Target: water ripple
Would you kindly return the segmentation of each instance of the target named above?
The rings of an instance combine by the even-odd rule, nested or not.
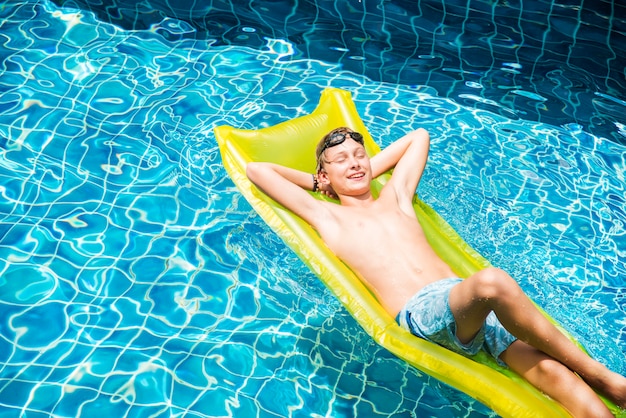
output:
[[[491,416],[484,406],[407,366],[373,343],[335,299],[251,209],[225,174],[211,129],[224,123],[249,128],[272,125],[312,111],[321,90],[330,85],[351,90],[368,127],[384,147],[411,128],[427,127],[433,136],[432,155],[419,192],[474,246],[493,262],[512,272],[528,293],[569,329],[601,360],[623,373],[626,342],[624,283],[626,265],[624,194],[626,154],[621,146],[591,134],[578,124],[555,126],[524,121],[503,105],[485,102],[479,92],[486,79],[465,86],[475,95],[460,98],[485,105],[481,107],[440,97],[432,86],[379,83],[347,71],[341,64],[302,58],[295,43],[280,37],[267,37],[259,47],[227,46],[193,37],[189,23],[165,18],[145,30],[126,30],[96,20],[92,14],[43,2],[9,3],[0,10],[3,73],[0,88],[0,404],[8,416],[40,413],[73,416],[111,415],[116,416],[162,415],[284,416],[296,410],[319,416],[350,414],[373,416],[456,415],[460,409],[472,416]],[[420,65],[440,66],[440,55],[423,53]],[[518,94],[523,88],[509,89],[512,95],[549,106],[552,102]],[[353,41],[372,49],[382,47],[364,38]],[[622,104],[598,94],[605,108]],[[503,65],[510,76],[520,68],[511,62]]]

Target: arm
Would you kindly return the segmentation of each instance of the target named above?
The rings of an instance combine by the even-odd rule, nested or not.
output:
[[[430,138],[428,132],[422,128],[411,132],[393,143],[372,158],[371,163],[373,176],[378,176],[392,168],[394,168],[393,174],[389,183],[395,191],[400,202],[411,201],[418,185],[425,168],[428,156],[430,142]]]
[[[272,163],[260,162],[249,162],[246,167],[246,174],[249,179],[267,195],[296,214],[315,227],[317,219],[322,212],[322,203],[309,194],[306,190],[313,190],[314,182],[311,174]]]

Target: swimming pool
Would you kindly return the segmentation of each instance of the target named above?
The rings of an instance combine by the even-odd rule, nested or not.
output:
[[[529,294],[603,362],[623,374],[626,358],[625,213],[624,22],[618,6],[589,13],[587,9],[536,2],[536,9],[500,8],[481,1],[464,11],[452,3],[421,2],[415,7],[403,2],[347,2],[342,6],[321,0],[316,3],[209,3],[213,14],[201,20],[202,10],[164,3],[92,10],[76,1],[60,7],[48,1],[8,2],[0,8],[2,69],[0,80],[0,263],[0,416],[384,416],[492,416],[483,405],[410,368],[374,344],[318,281],[252,211],[225,174],[211,130],[219,123],[251,128],[270,125],[311,111],[325,86],[350,89],[364,120],[383,147],[412,127],[427,126],[433,137],[432,157],[419,191],[479,252],[514,275]],[[579,48],[598,51],[591,69]],[[410,46],[408,21],[423,42]],[[290,10],[282,25],[275,10]],[[574,21],[569,45],[562,38]]]

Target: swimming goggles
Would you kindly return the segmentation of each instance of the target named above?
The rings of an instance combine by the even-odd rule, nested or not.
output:
[[[358,143],[364,145],[363,137],[360,133],[356,132],[347,132],[337,132],[331,135],[325,140],[323,145],[318,152],[317,159],[323,154],[326,149],[336,146],[343,143],[348,136]]]

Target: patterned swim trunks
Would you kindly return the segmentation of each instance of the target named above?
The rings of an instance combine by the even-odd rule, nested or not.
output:
[[[517,339],[504,328],[493,312],[489,314],[483,326],[473,340],[466,344],[461,343],[456,336],[456,323],[448,302],[451,288],[463,280],[459,278],[450,278],[437,281],[427,285],[412,297],[398,315],[396,319],[400,326],[417,336],[440,345],[460,354],[472,356],[482,348],[495,358],[500,365],[506,366],[498,357]]]

